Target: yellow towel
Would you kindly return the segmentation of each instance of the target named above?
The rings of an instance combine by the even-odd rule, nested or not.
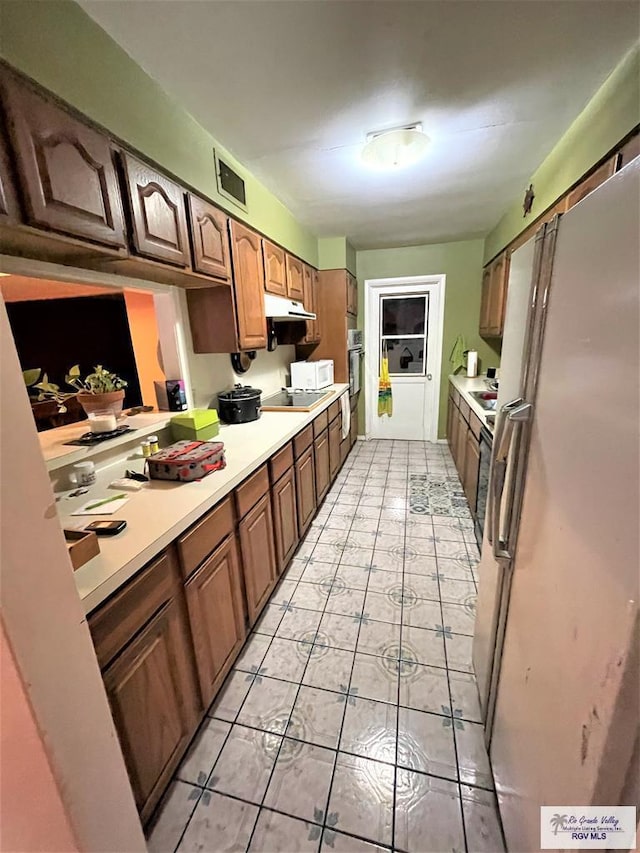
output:
[[[465,361],[464,354],[466,350],[464,338],[462,335],[458,335],[450,355],[450,362],[452,365],[452,370],[454,374],[459,370],[465,368]]]
[[[386,414],[390,417],[393,415],[393,406],[391,384],[389,372],[387,346],[385,341],[383,345],[379,383],[378,408],[378,416],[381,417]]]

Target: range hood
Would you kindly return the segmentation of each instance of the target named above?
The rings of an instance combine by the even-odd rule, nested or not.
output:
[[[265,310],[265,316],[273,321],[313,320],[317,317],[313,312],[306,311],[302,303],[282,297],[276,296],[265,292],[264,300]]]

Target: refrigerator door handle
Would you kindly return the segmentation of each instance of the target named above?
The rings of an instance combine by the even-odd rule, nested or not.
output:
[[[510,410],[524,402],[522,398],[516,398],[503,406],[499,412],[496,425],[492,448],[490,472],[490,480],[487,498],[487,537],[490,545],[493,545],[495,524],[494,520],[496,508],[500,504],[496,502],[496,495],[501,495],[504,482],[503,472],[498,461],[504,456],[503,447],[508,437],[506,433],[510,432],[507,415]]]
[[[502,524],[502,503],[511,449],[517,439],[521,426],[531,420],[533,406],[519,398],[503,406],[502,428],[496,442],[492,467],[490,497],[490,531],[489,536],[495,560],[512,560],[508,531],[512,528],[512,518],[514,489],[509,489],[509,504],[506,508],[506,516],[504,528]],[[503,529],[506,531],[504,540],[500,534]]]

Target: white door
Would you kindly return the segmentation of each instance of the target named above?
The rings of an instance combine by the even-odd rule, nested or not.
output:
[[[365,281],[365,386],[367,421],[367,438],[437,441],[437,432],[441,366],[445,276],[438,276],[372,280]],[[392,388],[393,415],[378,417],[378,389],[382,352],[387,351]]]

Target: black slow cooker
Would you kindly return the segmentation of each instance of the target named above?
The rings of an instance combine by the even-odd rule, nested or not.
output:
[[[218,394],[218,413],[221,420],[228,424],[240,424],[256,420],[260,417],[261,409],[261,390],[237,384],[232,390]]]

